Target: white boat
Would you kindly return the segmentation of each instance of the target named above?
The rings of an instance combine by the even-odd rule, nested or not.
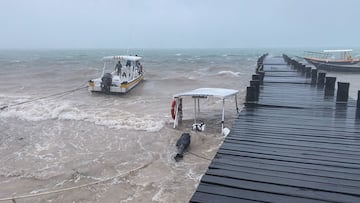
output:
[[[193,130],[194,127],[198,130],[202,131],[204,129],[197,129],[202,127],[205,125],[202,123],[197,123],[197,115],[200,111],[200,104],[199,100],[203,98],[214,97],[220,98],[222,101],[222,106],[221,129],[221,133],[225,136],[229,134],[230,130],[224,127],[225,119],[224,121],[225,115],[225,99],[231,97],[235,97],[235,103],[236,111],[239,112],[237,101],[237,95],[240,91],[232,89],[216,88],[200,88],[186,92],[181,93],[173,95],[173,101],[171,105],[171,115],[174,120],[174,128],[176,128],[179,122],[182,118],[182,97],[190,97],[194,99],[194,119]]]
[[[353,58],[350,53],[353,51],[350,49],[344,49],[342,50],[325,50],[322,52],[317,52],[307,51],[305,52],[305,56],[303,58],[308,62],[314,65],[317,69],[322,70],[330,71],[349,72],[358,72],[360,71],[360,67],[358,64],[360,63],[360,59],[358,58]]]
[[[124,55],[120,56],[107,56],[103,58],[104,65],[101,76],[97,78],[89,80],[88,85],[88,90],[92,92],[103,92],[108,94],[111,93],[125,93],[129,91],[142,81],[143,77],[143,68],[140,62],[142,58],[138,56],[133,56]]]

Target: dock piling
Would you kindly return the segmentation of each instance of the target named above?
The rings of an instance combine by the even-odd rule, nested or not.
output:
[[[323,88],[324,87],[326,74],[325,72],[319,72],[318,74],[317,85],[319,88]]]
[[[252,76],[252,80],[260,80],[260,75],[258,74],[253,74]]]
[[[263,85],[263,81],[265,76],[265,72],[263,71],[259,71],[258,73],[260,77],[260,85]]]
[[[360,119],[360,90],[358,90],[357,104],[356,109],[356,118],[359,119]]]
[[[305,71],[306,67],[306,66],[302,64],[301,65],[301,75],[305,75],[306,69]]]
[[[309,67],[305,67],[305,76],[306,78],[310,78],[311,76],[311,69],[313,68]]]
[[[350,83],[341,82],[337,82],[338,86],[337,93],[336,101],[339,102],[347,102],[348,100],[349,89]]]
[[[317,75],[318,71],[317,73],[317,69],[312,69],[311,72],[311,85],[316,85],[318,75],[317,77]]]
[[[255,101],[258,101],[258,99],[260,91],[260,81],[258,80],[251,80],[250,82],[250,86],[254,87],[255,88],[254,92],[255,91],[256,96],[255,100],[256,99]]]
[[[334,96],[334,92],[335,88],[336,77],[326,77],[325,82],[325,96]]]
[[[249,86],[247,87],[246,98],[246,102],[255,102],[256,100],[256,96],[257,98],[256,94],[256,90],[254,86]]]
[[[360,109],[360,90],[358,90],[357,104],[357,109]]]

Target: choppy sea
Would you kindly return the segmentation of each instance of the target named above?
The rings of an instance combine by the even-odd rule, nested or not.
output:
[[[24,199],[20,202],[188,202],[223,139],[220,133],[222,102],[216,99],[205,99],[201,101],[201,112],[199,116],[207,125],[205,132],[195,132],[191,130],[193,114],[193,100],[184,100],[184,122],[179,128],[173,129],[173,123],[170,113],[170,104],[174,94],[202,87],[215,87],[236,89],[240,91],[238,98],[240,108],[245,97],[245,91],[254,72],[257,58],[264,53],[276,54],[301,55],[303,50],[293,49],[275,49],[271,50],[253,49],[182,49],[92,50],[0,50],[0,107],[10,106],[0,112],[0,198],[29,194],[34,194],[67,188],[103,180],[109,180],[98,184],[64,192]],[[127,94],[106,95],[88,92],[86,88],[71,92],[67,91],[86,86],[88,80],[100,76],[103,66],[101,58],[105,56],[135,54],[143,57],[142,63],[145,71],[145,80]],[[190,153],[186,153],[183,160],[175,162],[173,158],[176,153],[175,143],[183,132],[190,132],[191,139]],[[360,85],[359,74],[347,73],[328,73],[337,77],[339,81],[350,82],[350,96],[356,98]],[[231,128],[231,122],[237,115],[234,101],[227,99],[225,107],[225,126]],[[126,173],[145,164],[147,166],[130,174]]]

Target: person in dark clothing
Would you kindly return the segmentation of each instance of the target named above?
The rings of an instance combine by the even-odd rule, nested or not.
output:
[[[131,65],[131,61],[129,60],[127,60],[126,65],[128,67],[132,66]]]
[[[121,71],[122,65],[120,61],[119,60],[115,67],[115,71],[117,72],[117,75],[121,75]]]

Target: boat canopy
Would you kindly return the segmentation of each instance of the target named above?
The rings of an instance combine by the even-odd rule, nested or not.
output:
[[[194,90],[174,95],[174,98],[179,97],[185,96],[200,97],[206,97],[211,96],[218,97],[222,99],[235,95],[240,91],[232,89],[216,88],[200,88]]]
[[[194,100],[194,124],[196,124],[196,119],[197,115],[200,110],[200,106],[199,99],[202,98],[206,98],[210,96],[219,98],[223,100],[222,105],[222,118],[221,122],[222,124],[221,126],[222,134],[228,134],[229,130],[230,129],[226,129],[227,133],[225,133],[224,128],[225,100],[227,98],[233,96],[235,97],[235,103],[237,112],[239,112],[238,106],[237,103],[237,95],[240,91],[232,89],[216,88],[200,88],[198,89],[192,90],[190,91],[177,94],[173,95],[176,101],[175,114],[175,118],[174,127],[175,129],[178,124],[178,113],[179,101],[181,97],[192,97]]]
[[[109,56],[103,57],[103,59],[101,60],[106,61],[117,61],[122,60],[137,61],[141,59],[141,57],[137,56],[121,55],[117,56]]]
[[[326,53],[339,52],[350,52],[353,50],[351,49],[345,49],[341,50],[324,50],[322,51]]]

